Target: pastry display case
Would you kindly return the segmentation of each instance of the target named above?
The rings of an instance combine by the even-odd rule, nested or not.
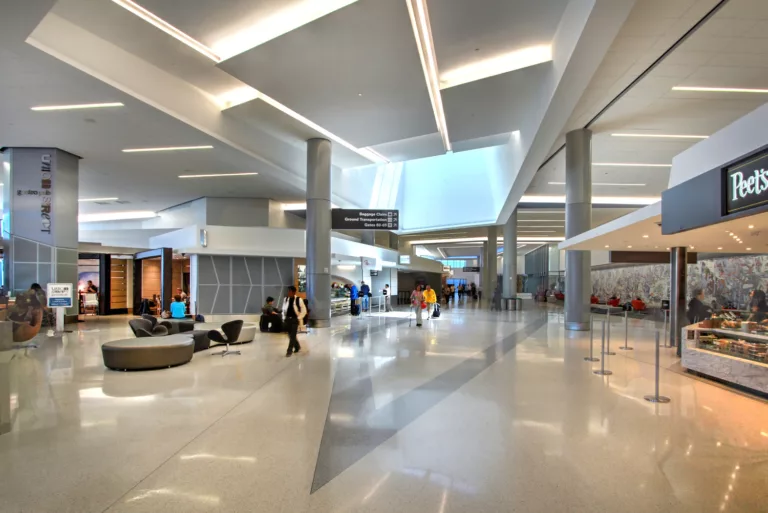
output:
[[[710,377],[764,394],[768,394],[768,331],[763,323],[751,322],[737,319],[719,320],[716,318],[684,328],[684,342],[682,350],[682,364],[685,368]]]

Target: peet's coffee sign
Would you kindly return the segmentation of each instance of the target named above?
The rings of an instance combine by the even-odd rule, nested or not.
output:
[[[724,208],[724,215],[735,213],[768,204],[768,150],[764,151],[730,167],[725,169],[725,190],[726,194]]]

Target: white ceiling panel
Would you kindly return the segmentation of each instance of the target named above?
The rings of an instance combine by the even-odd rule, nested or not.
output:
[[[523,69],[514,71],[453,87],[442,91],[443,102],[451,141],[458,141],[474,139],[502,133],[508,133],[521,129],[527,118],[538,107],[531,104],[531,98],[538,97],[542,84],[546,82],[547,75],[552,72],[552,63],[545,63]]]
[[[503,133],[479,138],[462,141],[457,141],[453,143],[453,151],[456,152],[468,151],[476,149],[505,145],[509,142],[511,135],[510,133]]]
[[[258,99],[224,110],[224,116],[233,116],[250,125],[268,132],[273,136],[289,144],[295,148],[294,162],[290,162],[290,168],[301,169],[306,161],[306,141],[312,138],[326,138],[326,136],[310,127],[266,103]],[[372,162],[340,144],[332,142],[332,163],[342,168],[350,168],[370,165]]]
[[[220,68],[358,147],[370,146],[430,134],[437,130],[406,4],[402,1],[362,0],[220,64]]]
[[[429,13],[439,70],[443,72],[534,45],[551,44],[568,0],[474,0],[470,2],[465,0],[434,0],[429,3]]]
[[[373,146],[373,149],[385,157],[392,162],[399,162],[435,156],[444,154],[445,150],[442,139],[439,133],[435,133]]]

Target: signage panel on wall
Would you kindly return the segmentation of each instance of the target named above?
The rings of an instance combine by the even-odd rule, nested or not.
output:
[[[373,277],[375,277],[379,275],[379,271],[377,270],[371,270],[370,272],[370,276]]]
[[[480,267],[464,267],[463,270],[463,272],[472,273],[479,273],[480,271]]]
[[[73,305],[73,284],[66,283],[47,283],[47,305],[49,308],[56,307],[62,307],[71,308]]]
[[[52,202],[53,204],[54,178],[53,169],[55,165],[53,154],[50,150],[43,150],[31,148],[13,149],[12,160],[12,189],[13,234],[46,244],[53,245],[52,225],[53,219]]]
[[[768,149],[750,157],[744,161],[724,169],[725,190],[724,207],[724,214],[726,215],[768,204]]]
[[[377,210],[355,209],[332,209],[332,229],[337,230],[399,230],[399,210]]]
[[[402,265],[410,265],[411,261],[410,255],[400,255],[399,258],[399,263]]]

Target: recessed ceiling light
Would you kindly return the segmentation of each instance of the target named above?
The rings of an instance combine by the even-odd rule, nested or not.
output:
[[[103,202],[112,201],[116,201],[119,199],[116,197],[107,197],[105,198],[84,198],[78,199],[78,202]]]
[[[666,168],[670,168],[673,166],[670,164],[640,163],[601,163],[592,163],[592,166],[611,167],[649,167]]]
[[[414,34],[422,65],[423,70],[437,125],[446,151],[452,151],[440,90],[435,52],[432,37],[426,0],[406,0]]]
[[[745,249],[749,251],[753,248],[748,248],[750,247],[747,248]]]
[[[211,145],[202,145],[200,146],[188,146],[166,147],[137,148],[123,149],[122,152],[127,153],[150,152],[176,151],[193,150],[207,149],[211,149],[214,147]]]
[[[552,61],[552,45],[538,45],[525,48],[449,70],[440,75],[440,88],[445,89],[486,78]]]
[[[645,186],[648,184],[638,183],[613,183],[593,182],[592,185],[595,186]],[[549,185],[565,185],[565,182],[548,182]]]
[[[694,249],[694,246],[690,246],[690,249]]]
[[[672,134],[659,134],[643,133],[639,134],[623,133],[614,133],[610,136],[617,137],[625,137],[648,138],[660,138],[683,139],[706,139],[710,136],[702,135]]]
[[[754,225],[749,225],[748,227],[749,229],[753,229],[754,227]]]
[[[609,245],[605,245],[605,248],[609,248],[610,246]]]
[[[732,232],[728,232],[730,236],[734,236],[734,233]]]
[[[258,172],[245,172],[241,173],[232,173],[210,174],[206,174],[184,175],[180,175],[177,177],[183,179],[186,178],[211,178],[226,177],[249,176],[258,175]]]
[[[630,249],[633,247],[630,245],[628,245],[627,248]]]
[[[643,235],[642,237],[647,239],[648,237],[649,239],[649,235]]]
[[[740,244],[744,243],[742,241],[738,241],[739,245]]]
[[[82,214],[78,216],[78,222],[92,222],[118,220],[141,219],[157,217],[157,213],[150,211],[126,211],[124,212],[116,212],[92,214]]]
[[[723,247],[719,247],[716,249],[721,250],[723,249]]]
[[[100,103],[82,104],[60,105],[36,106],[29,108],[33,111],[46,111],[69,110],[90,109],[99,108],[122,107],[125,105],[119,102],[111,102],[109,103]]]
[[[666,250],[670,250],[669,246],[668,248],[667,246]]]
[[[740,93],[757,93],[768,94],[768,89],[737,88],[709,87],[687,86],[677,86],[672,88],[673,91],[682,91],[705,92],[717,92]]]

